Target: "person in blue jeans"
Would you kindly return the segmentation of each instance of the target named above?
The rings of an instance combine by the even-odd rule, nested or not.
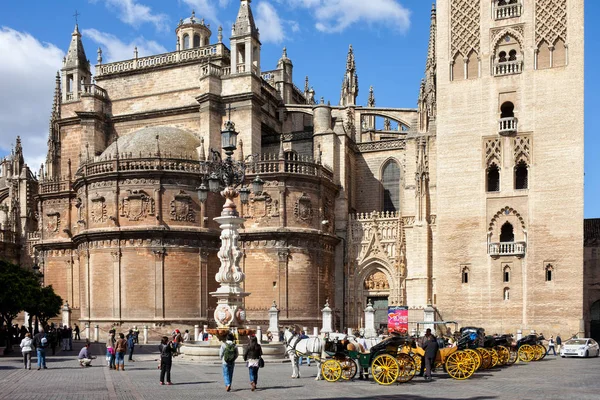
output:
[[[38,370],[42,368],[47,369],[46,362],[46,349],[49,345],[49,341],[43,328],[41,328],[38,333],[34,337],[33,344],[36,349]]]
[[[260,363],[260,359],[262,355],[262,349],[260,344],[259,344],[256,336],[251,336],[249,339],[249,343],[247,347],[244,352],[243,358],[247,363],[249,370],[249,375],[251,390],[255,392],[258,378],[258,372]]]
[[[219,356],[222,360],[222,369],[225,386],[228,393],[231,389],[232,380],[235,364],[235,360],[238,358],[239,354],[233,333],[230,332],[227,336],[225,342],[220,346]]]

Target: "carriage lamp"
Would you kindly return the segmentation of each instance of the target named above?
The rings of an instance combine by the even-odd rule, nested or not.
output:
[[[252,182],[253,193],[256,195],[260,195],[263,192],[264,182],[261,178],[257,175],[253,181]]]
[[[203,181],[202,184],[195,190],[197,190],[198,198],[201,203],[204,203],[207,199],[209,190],[204,183]]]

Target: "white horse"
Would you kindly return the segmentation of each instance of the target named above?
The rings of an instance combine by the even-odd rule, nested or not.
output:
[[[324,344],[324,340],[318,337],[315,338],[301,339],[298,334],[287,329],[284,334],[284,341],[286,348],[286,352],[290,359],[292,366],[292,378],[300,378],[300,371],[298,361],[300,356],[305,357],[311,356],[318,362],[318,372],[316,380],[321,380],[321,361],[323,356]]]

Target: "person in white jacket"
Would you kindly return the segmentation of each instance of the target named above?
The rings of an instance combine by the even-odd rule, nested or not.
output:
[[[20,344],[21,350],[23,356],[24,368],[27,369],[31,370],[31,354],[33,351],[33,341],[31,338],[31,334],[27,332],[25,336],[22,340]]]

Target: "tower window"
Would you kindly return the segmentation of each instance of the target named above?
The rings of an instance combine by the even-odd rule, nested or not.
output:
[[[509,266],[505,266],[503,270],[503,282],[506,283],[510,282],[510,268]]]
[[[545,268],[545,281],[548,282],[553,281],[554,277],[553,271],[554,269],[552,265],[550,264],[548,264]]]
[[[503,291],[503,297],[505,301],[508,301],[510,298],[510,289],[507,287],[505,287]]]
[[[508,61],[516,61],[517,59],[517,53],[515,49],[509,51],[509,56]]]
[[[190,47],[190,38],[188,34],[185,34],[183,37],[183,49],[189,49]]]
[[[509,222],[505,222],[501,227],[500,242],[514,242],[514,231],[513,226]]]
[[[501,105],[501,118],[509,118],[514,117],[514,104],[511,102],[506,102]]]
[[[193,40],[193,47],[195,48],[200,47],[200,36],[196,34],[195,33]]]
[[[461,275],[462,273],[462,283],[465,284],[469,283],[469,269],[468,267],[464,267],[462,270]]]
[[[524,160],[520,160],[517,164],[515,168],[515,189],[520,190],[528,188],[528,168],[527,164]]]
[[[383,194],[383,211],[389,211],[394,212],[400,210],[400,168],[397,162],[390,160],[384,167],[382,176]]]
[[[499,170],[498,166],[493,162],[487,169],[487,192],[496,192],[500,191],[500,177]]]
[[[501,63],[506,62],[507,60],[506,52],[505,51],[501,51],[499,54],[499,59],[497,60]]]

